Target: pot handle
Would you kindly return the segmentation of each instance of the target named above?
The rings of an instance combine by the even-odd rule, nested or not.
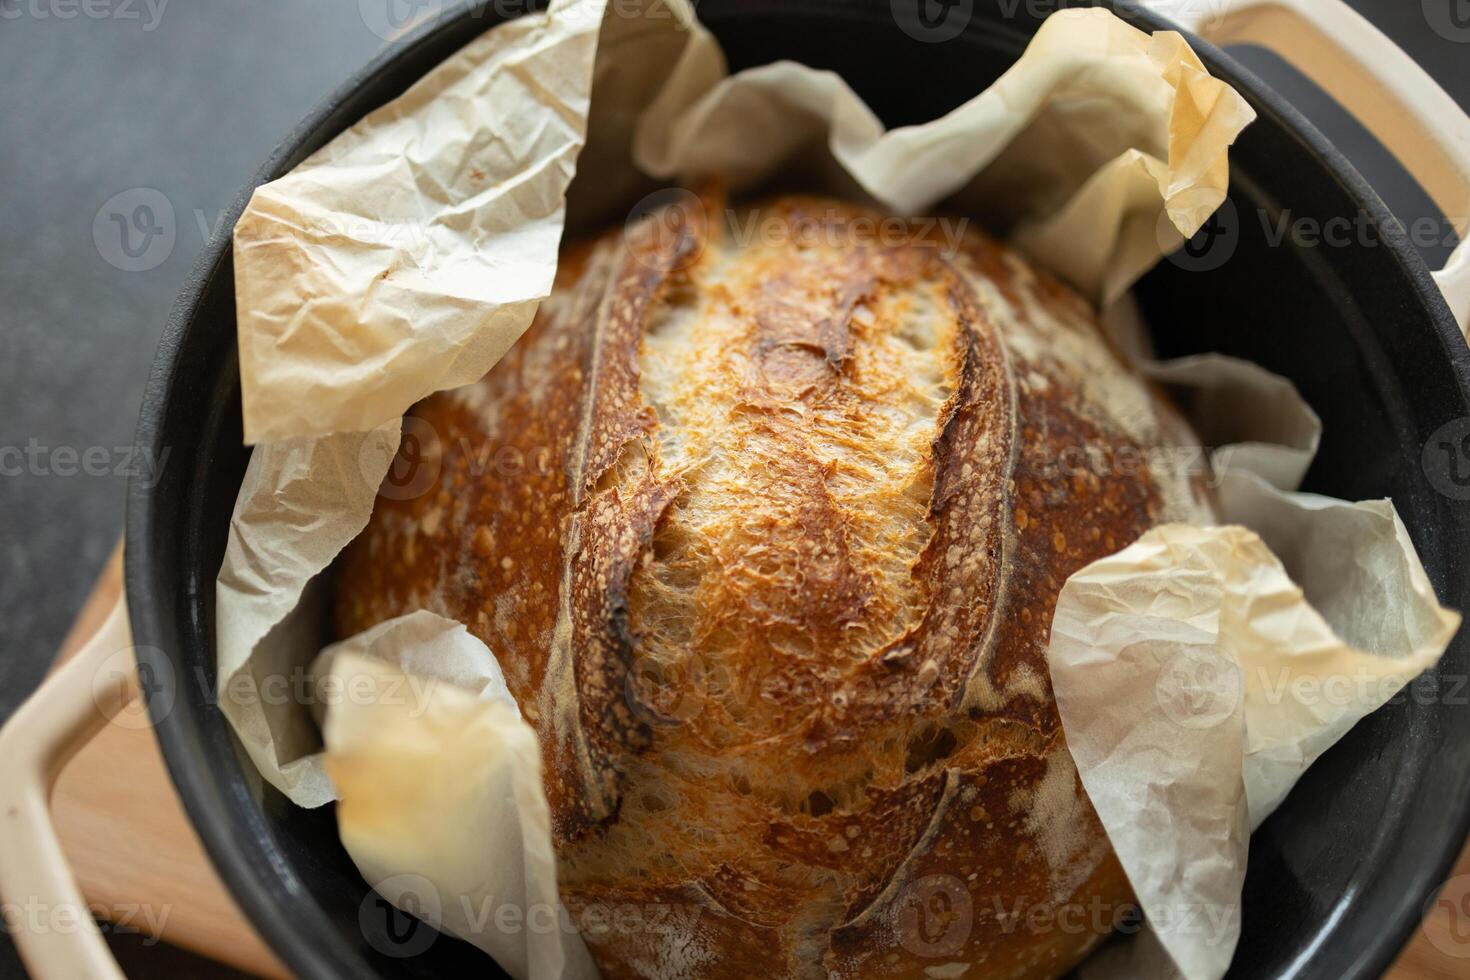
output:
[[[1252,43],[1273,51],[1334,97],[1389,149],[1420,184],[1463,239],[1444,267],[1433,275],[1463,332],[1470,332],[1470,168],[1470,117],[1410,56],[1342,0],[1134,0],[1218,46]]]
[[[55,780],[71,757],[138,695],[126,603],[120,598],[99,631],[18,709],[0,731],[0,885],[9,905],[23,910],[16,920],[13,936],[30,975],[38,980],[83,977],[99,980],[123,980],[123,975],[84,901],[52,825],[48,802]]]

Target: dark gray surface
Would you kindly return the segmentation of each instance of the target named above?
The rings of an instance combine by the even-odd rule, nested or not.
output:
[[[93,471],[126,465],[141,391],[163,323],[209,229],[260,161],[313,104],[370,57],[384,43],[363,24],[356,2],[280,0],[191,0],[167,4],[152,31],[144,0],[132,4],[140,19],[36,18],[30,12],[36,0],[0,0],[0,29],[0,61],[7,79],[0,115],[0,174],[6,175],[0,214],[0,447],[47,447],[18,477],[14,452],[0,460],[0,529],[4,566],[0,616],[6,627],[0,671],[0,713],[7,714],[32,689],[121,530],[123,481],[118,475],[55,475],[70,466],[65,447],[98,448]],[[107,262],[93,241],[93,218],[107,199],[133,188],[156,188],[174,208],[176,233],[171,254],[154,269],[126,272]]]
[[[312,106],[381,48],[384,42],[366,27],[354,0],[182,0],[165,4],[154,28],[144,0],[109,6],[116,15],[136,11],[139,18],[36,18],[34,0],[0,1],[0,66],[5,78],[0,114],[0,341],[0,449],[48,448],[14,476],[15,454],[0,458],[0,602],[0,718],[8,715],[39,681],[66,629],[122,530],[124,479],[109,472],[126,463],[141,392],[163,324],[207,234],[219,215],[275,144]],[[112,195],[139,187],[159,189],[173,205],[176,231],[172,252],[154,269],[128,272],[109,265],[93,242],[93,218]],[[202,976],[200,964],[132,940],[116,944],[133,975]],[[91,468],[110,475],[55,475],[70,459],[59,447],[94,450]],[[0,975],[22,975],[11,945],[0,939]],[[66,12],[48,0],[39,10]]]
[[[70,621],[121,531],[124,465],[141,391],[162,325],[198,251],[232,197],[276,142],[307,110],[384,44],[365,19],[381,27],[382,0],[152,0],[39,0],[0,0],[0,61],[6,80],[0,118],[0,303],[0,611],[6,634],[0,646],[0,717],[7,715],[38,683]],[[1405,221],[1438,214],[1383,150],[1331,103],[1254,52],[1246,62],[1273,81],[1337,142]],[[1465,3],[1460,0],[1352,0],[1359,8],[1430,69],[1463,104],[1470,104],[1470,29],[1435,33],[1425,8]],[[153,226],[174,231],[173,245],[156,267],[129,272],[114,265],[150,264],[157,252],[132,260],[120,251],[112,213],[132,219],[143,187],[159,192],[173,209],[173,220],[155,212]],[[136,972],[199,976],[198,967],[132,944],[123,953]],[[20,973],[12,949],[0,941],[0,975]],[[94,240],[94,218],[110,198],[132,191],[102,214],[102,248]],[[83,464],[106,475],[59,475]],[[1426,257],[1442,258],[1445,249],[1430,247]]]

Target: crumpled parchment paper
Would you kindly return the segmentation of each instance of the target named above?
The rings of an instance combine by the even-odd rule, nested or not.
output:
[[[313,669],[327,714],[323,726],[328,776],[347,788],[337,806],[342,842],[363,874],[385,898],[441,930],[475,943],[514,977],[596,978],[597,972],[584,945],[569,928],[557,891],[549,809],[542,783],[540,750],[535,733],[523,720],[492,653],[462,625],[423,610],[383,624],[326,649]]]
[[[233,232],[244,429],[247,443],[373,429],[399,418],[411,404],[434,391],[469,383],[484,375],[529,325],[539,302],[550,290],[564,219],[566,192],[584,136],[603,0],[563,0],[555,17],[519,17],[469,43],[390,103],[373,112],[279,179],[257,188]]]
[[[550,287],[565,216],[564,195],[585,137],[599,21],[619,60],[604,59],[598,111],[609,139],[593,149],[598,203],[626,186],[632,166],[656,177],[722,176],[737,192],[775,173],[859,188],[899,214],[918,214],[951,194],[960,202],[991,202],[986,220],[1004,226],[1045,265],[1108,302],[1164,253],[1193,234],[1223,199],[1228,181],[1226,148],[1254,114],[1232,89],[1209,76],[1177,33],[1143,34],[1102,10],[1075,10],[1047,20],[1018,62],[991,87],[939,120],[888,131],[838,75],[782,61],[725,78],[723,56],[684,3],[619,1],[603,21],[604,0],[562,0],[547,14],[518,18],[482,36],[281,178],[257,189],[234,231],[245,440],[250,443],[374,428],[389,423],[427,394],[481,378],[523,331]],[[632,158],[610,155],[618,120],[633,121]]]
[[[750,69],[706,91],[662,99],[647,116],[634,151],[641,168],[656,176],[689,179],[717,172],[736,190],[758,184],[778,167],[804,169],[825,185],[852,183],[895,214],[922,214],[944,198],[1010,236],[1013,242],[1106,307],[1164,254],[1191,237],[1223,200],[1229,179],[1226,148],[1255,115],[1233,89],[1210,76],[1178,33],[1143,34],[1102,10],[1076,10],[1046,19],[1020,59],[988,89],[936,121],[888,131],[839,76],[787,61]]]
[[[1072,575],[1058,597],[1048,658],[1058,710],[1080,775],[1149,921],[1141,935],[1094,955],[1081,970],[1085,980],[1222,977],[1240,936],[1240,903],[1249,834],[1279,805],[1304,770],[1356,723],[1437,662],[1460,624],[1459,615],[1439,605],[1401,520],[1388,500],[1353,503],[1295,491],[1317,451],[1322,424],[1290,382],[1248,362],[1212,353],[1163,362],[1152,359],[1134,306],[1126,296],[1107,317],[1113,338],[1147,376],[1169,387],[1209,452],[1222,527],[1172,525],[1154,530],[1129,547]]]
[[[1210,78],[1177,34],[1143,35],[1100,10],[1071,10],[1050,17],[1018,63],[994,86],[939,120],[888,132],[837,76],[785,62],[727,77],[722,54],[683,0],[556,0],[549,9],[492,29],[277,182],[259,188],[236,229],[237,300],[246,440],[257,443],[236,507],[217,591],[220,704],[264,778],[303,807],[338,801],[341,838],[366,878],[388,898],[487,951],[518,979],[596,975],[574,930],[532,928],[530,909],[560,910],[534,735],[507,698],[494,654],[462,627],[422,611],[322,650],[321,573],[364,525],[399,442],[401,415],[424,394],[478,379],[522,333],[549,289],[569,208],[589,223],[621,218],[656,178],[720,175],[737,190],[769,181],[871,199],[903,214],[944,206],[980,217],[1107,307],[1123,304],[1127,285],[1208,218],[1227,190],[1227,147],[1252,114],[1230,87]],[[1190,387],[1214,428],[1216,463],[1233,453],[1281,487],[1293,487],[1315,449],[1315,421],[1287,384],[1227,358],[1146,367],[1168,383]],[[1251,800],[1279,799],[1301,766],[1361,714],[1362,703],[1329,718],[1284,712],[1280,730],[1254,753]],[[1382,532],[1391,511],[1347,518],[1323,504],[1350,554],[1360,540],[1406,603],[1416,598],[1413,549],[1399,536],[1397,565]],[[1271,551],[1227,548],[1233,529],[1198,529],[1197,564],[1228,552],[1238,565],[1168,581],[1195,582],[1224,605],[1221,581],[1269,575]],[[1323,572],[1286,534],[1258,529],[1294,578]],[[1274,504],[1223,485],[1250,527],[1271,525]],[[1278,411],[1237,419],[1228,406],[1267,393]],[[270,692],[299,673],[311,696],[281,699]],[[1243,856],[1247,823],[1224,823],[1225,842]],[[1311,602],[1336,602],[1330,584],[1302,579]],[[521,927],[506,929],[490,906],[520,909]],[[1085,624],[1098,612],[1090,599],[1068,614]],[[1201,848],[1155,837],[1155,852]],[[1120,847],[1135,886],[1143,873]],[[1375,639],[1344,630],[1365,651]],[[1291,640],[1291,621],[1268,623]],[[568,188],[578,166],[591,177]]]
[[[1078,772],[1168,959],[1159,964],[1167,976],[1220,977],[1230,963],[1240,930],[1240,899],[1249,833],[1278,805],[1306,767],[1356,723],[1437,661],[1459,624],[1459,616],[1439,607],[1403,526],[1386,500],[1352,504],[1311,495],[1284,493],[1245,471],[1232,471],[1220,486],[1227,525],[1203,528],[1176,524],[1156,528],[1127,548],[1072,575],[1062,589],[1053,621],[1049,659],[1056,700]],[[1088,977],[1158,976],[1140,965],[1143,950],[1126,948],[1088,965]],[[1311,583],[1317,593],[1309,596],[1296,582]]]

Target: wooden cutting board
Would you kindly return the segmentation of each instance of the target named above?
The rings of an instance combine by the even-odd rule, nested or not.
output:
[[[58,832],[89,904],[120,911],[120,916],[146,931],[150,921],[161,924],[156,934],[167,941],[263,977],[289,977],[288,972],[261,941],[228,894],[208,860],[184,812],[164,766],[151,729],[112,723],[73,758],[59,779],[52,800]],[[1387,976],[1388,980],[1470,980],[1470,850],[1464,851],[1448,887]],[[109,562],[62,647],[58,662],[75,652],[96,631],[122,592],[121,549]],[[139,913],[140,906],[152,911],[152,916]]]
[[[122,721],[109,724],[66,765],[52,793],[52,808],[58,834],[85,897],[95,911],[109,910],[118,923],[155,934],[171,943],[263,977],[290,977],[239,911],[206,856],[169,779],[152,730],[124,715]],[[121,549],[115,552],[63,644],[58,663],[72,654],[99,628],[122,592]]]

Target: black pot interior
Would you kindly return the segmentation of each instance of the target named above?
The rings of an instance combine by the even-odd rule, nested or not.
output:
[[[1326,435],[1306,488],[1350,499],[1389,496],[1398,507],[1443,602],[1470,608],[1468,506],[1434,491],[1420,462],[1422,446],[1440,425],[1468,415],[1466,350],[1419,260],[1397,234],[1377,197],[1314,130],[1227,57],[1202,46],[1210,70],[1235,82],[1261,115],[1231,153],[1234,254],[1210,272],[1164,261],[1136,290],[1165,355],[1217,350],[1249,358],[1292,379],[1323,418]],[[400,943],[337,839],[333,809],[298,810],[251,773],[214,701],[214,584],[248,451],[241,446],[231,255],[225,241],[207,251],[165,334],[140,418],[139,446],[171,456],[156,487],[131,486],[126,557],[130,612],[143,660],[179,682],[171,709],[154,702],[163,750],[190,815],[236,898],[283,960],[302,976],[428,976],[488,969],[483,955],[455,939]],[[1470,809],[1466,693],[1431,676],[1356,728],[1309,770],[1291,797],[1252,839],[1242,938],[1231,977],[1348,977],[1377,975],[1394,956],[1459,846]],[[886,0],[703,0],[699,14],[723,42],[734,69],[787,57],[841,73],[891,126],[932,118],[989,84],[1015,59],[1038,22],[1023,5],[978,3],[967,31],[947,43],[921,43],[898,28]],[[494,22],[478,3],[372,64],[289,137],[258,179],[275,177]],[[1317,218],[1368,216],[1377,244],[1310,248],[1268,242],[1267,228],[1282,209]],[[1463,679],[1470,664],[1470,643],[1460,636],[1437,673]]]

